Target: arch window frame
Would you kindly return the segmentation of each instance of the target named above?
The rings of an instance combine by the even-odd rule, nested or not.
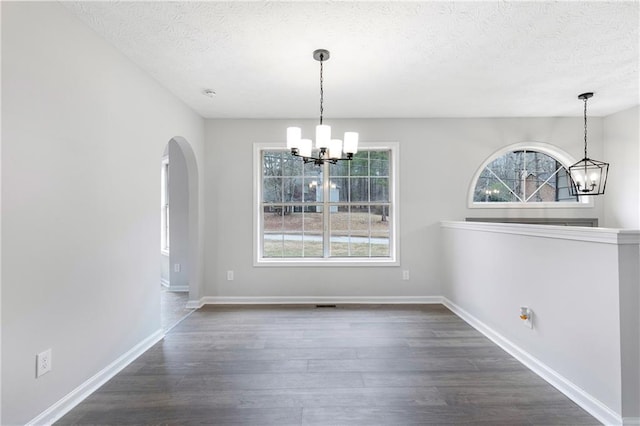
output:
[[[578,201],[574,202],[562,202],[558,201],[550,202],[480,202],[474,201],[474,195],[478,180],[485,169],[495,160],[511,152],[520,151],[534,151],[542,153],[554,159],[567,169],[577,161],[570,154],[558,147],[547,143],[537,142],[520,142],[503,147],[494,152],[485,159],[475,173],[471,181],[468,191],[468,197],[467,202],[468,208],[511,209],[536,209],[545,208],[554,209],[561,208],[568,209],[593,207],[593,197],[589,196],[579,197]]]

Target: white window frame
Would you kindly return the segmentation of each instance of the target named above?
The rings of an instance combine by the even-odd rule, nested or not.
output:
[[[361,141],[359,145],[360,150],[391,150],[390,171],[390,176],[392,183],[389,189],[389,199],[393,215],[390,226],[389,247],[390,256],[382,258],[378,257],[370,258],[361,257],[345,258],[262,258],[262,225],[261,221],[262,197],[262,151],[277,150],[286,150],[286,143],[266,143],[256,142],[253,146],[253,173],[254,177],[253,194],[253,248],[254,266],[278,266],[305,267],[334,266],[356,267],[361,266],[399,266],[399,245],[398,241],[400,212],[399,203],[399,161],[400,151],[398,142],[370,142],[366,143]]]
[[[170,241],[169,218],[169,178],[168,174],[169,160],[168,156],[162,157],[161,166],[161,254],[165,255],[169,255],[170,251]]]
[[[489,155],[477,170],[472,179],[468,191],[468,208],[477,209],[541,209],[559,209],[591,208],[594,206],[593,197],[589,196],[580,196],[578,202],[474,202],[474,194],[478,179],[487,166],[496,159],[510,152],[523,150],[540,152],[550,156],[559,162],[567,169],[577,161],[571,155],[559,148],[550,144],[539,142],[521,142],[504,147]]]

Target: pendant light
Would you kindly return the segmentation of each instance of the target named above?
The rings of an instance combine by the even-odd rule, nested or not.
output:
[[[587,148],[587,100],[593,96],[593,92],[589,92],[578,95],[578,98],[584,101],[584,158],[571,166],[568,170],[571,181],[569,187],[571,195],[575,196],[594,195],[604,194],[608,173],[609,163],[593,160],[588,157]]]
[[[291,150],[291,154],[302,158],[305,164],[311,162],[317,165],[321,165],[327,162],[334,164],[341,160],[351,160],[357,151],[358,143],[358,133],[354,132],[345,132],[344,137],[344,142],[339,139],[331,139],[331,127],[323,123],[323,100],[324,96],[323,83],[323,62],[329,59],[330,55],[330,51],[323,49],[318,49],[313,52],[313,58],[320,62],[320,123],[316,127],[315,149],[317,150],[315,156],[311,139],[302,139],[301,127],[291,127],[287,128],[287,148]],[[343,158],[343,151],[345,155]]]

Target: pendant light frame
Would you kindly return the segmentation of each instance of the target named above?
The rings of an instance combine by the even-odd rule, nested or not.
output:
[[[313,58],[320,62],[320,122],[316,129],[316,134],[315,147],[317,150],[317,155],[313,156],[313,147],[311,139],[302,139],[301,129],[298,127],[291,127],[287,128],[287,148],[290,149],[293,156],[301,157],[305,163],[313,163],[316,165],[323,165],[325,162],[335,164],[339,161],[344,160],[352,160],[354,154],[357,153],[358,139],[358,133],[354,132],[345,132],[344,137],[344,141],[337,139],[331,139],[331,127],[323,123],[324,105],[323,62],[330,58],[330,52],[325,49],[318,49],[313,52]]]
[[[569,190],[572,196],[601,195],[605,193],[606,184],[608,175],[609,163],[591,159],[588,157],[587,146],[587,101],[595,94],[592,92],[586,92],[577,97],[584,101],[584,158],[568,168],[569,185]]]

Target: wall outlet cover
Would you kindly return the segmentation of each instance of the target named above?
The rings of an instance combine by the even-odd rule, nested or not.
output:
[[[52,352],[50,348],[36,355],[36,377],[39,377],[51,371],[52,369]]]

